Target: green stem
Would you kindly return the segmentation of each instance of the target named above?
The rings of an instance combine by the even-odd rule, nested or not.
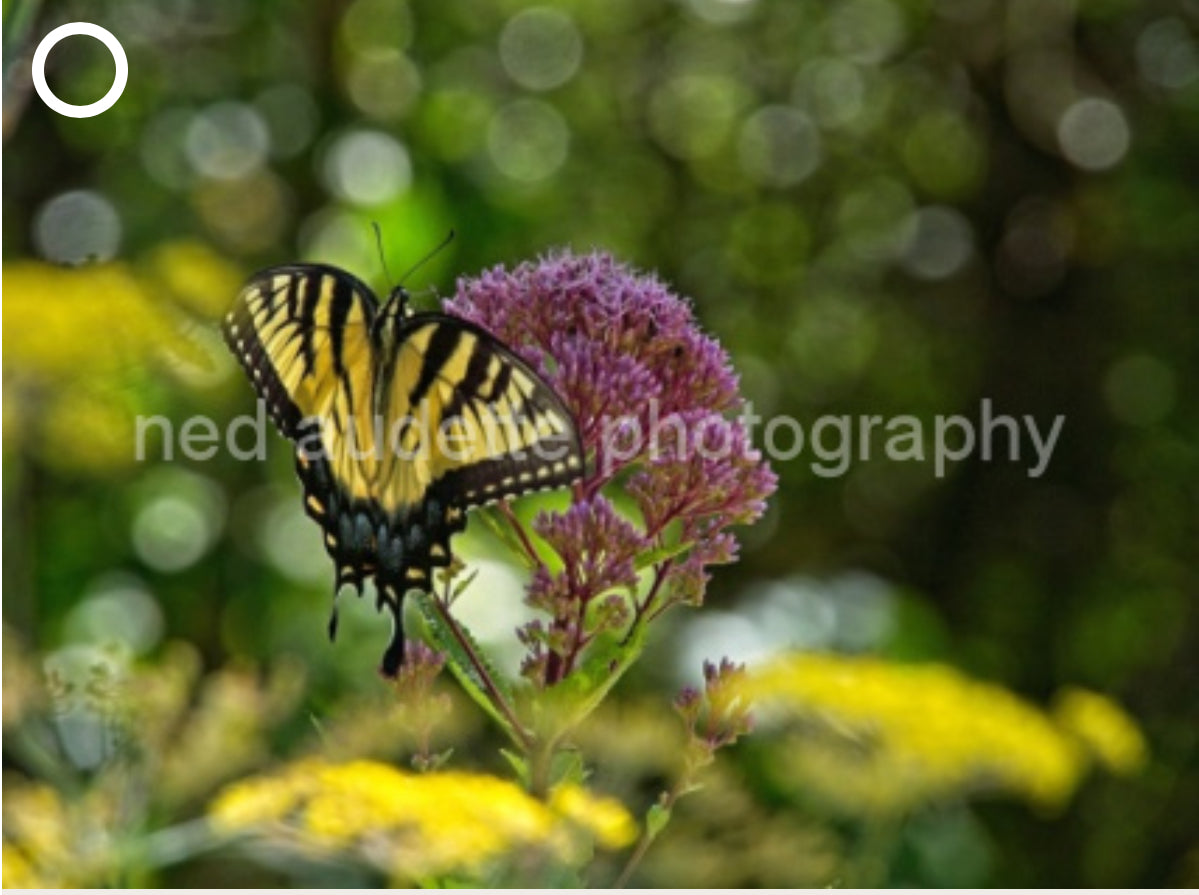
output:
[[[522,724],[491,677],[487,668],[475,651],[469,637],[465,636],[442,600],[434,596],[430,601],[470,662],[484,688],[493,707],[506,728],[522,750],[529,752],[535,744],[535,738]]]
[[[627,644],[643,631],[646,624],[659,613],[650,611],[669,570],[673,563],[673,559],[668,559],[654,567],[654,579],[644,601],[639,603],[634,601],[634,617],[622,644]]]
[[[543,561],[533,546],[524,526],[512,510],[508,502],[504,501],[498,504],[498,508],[515,532],[522,547],[533,568],[543,565]]]
[[[663,826],[653,829],[647,824],[632,854],[614,884],[614,888],[620,889],[625,888],[650,847],[661,832]],[[680,790],[676,787],[665,794],[659,803],[660,807],[668,813],[672,812],[674,805],[680,794]]]
[[[55,782],[64,787],[73,786],[78,782],[72,769],[62,761],[56,753],[49,749],[39,736],[28,727],[23,727],[6,734],[6,745],[21,759],[27,763],[34,775]]]
[[[532,795],[542,800],[546,799],[550,790],[553,759],[556,749],[556,737],[544,737],[539,739],[528,749],[529,759],[529,788]]]
[[[175,864],[220,845],[220,838],[215,835],[207,821],[202,819],[197,819],[172,826],[152,833],[145,838],[143,845],[143,851],[147,865],[153,867],[160,867]]]

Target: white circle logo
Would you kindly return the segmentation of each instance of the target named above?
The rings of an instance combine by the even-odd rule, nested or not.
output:
[[[95,24],[84,22],[74,22],[61,25],[48,33],[35,50],[32,63],[32,76],[35,90],[44,103],[60,115],[75,118],[87,118],[99,115],[115,104],[125,89],[128,77],[128,63],[123,47],[111,32]],[[74,35],[85,35],[101,40],[113,55],[116,69],[114,81],[106,95],[96,102],[86,105],[74,105],[61,101],[50,89],[46,81],[45,63],[50,50],[63,39]]]

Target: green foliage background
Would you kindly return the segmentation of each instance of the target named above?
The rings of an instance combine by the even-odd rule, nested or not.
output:
[[[742,562],[716,574],[705,609],[674,618],[625,696],[675,687],[679,655],[698,643],[732,655],[761,646],[733,617],[765,604],[789,608],[782,641],[944,660],[1042,701],[1066,681],[1114,695],[1143,723],[1153,756],[1135,780],[1093,780],[1058,817],[999,802],[922,817],[907,833],[889,883],[1158,886],[1199,882],[1197,816],[1199,404],[1187,385],[1199,372],[1195,284],[1199,246],[1199,59],[1194,8],[1172,2],[987,0],[577,0],[573,2],[108,0],[4,4],[4,286],[31,257],[84,262],[96,235],[115,232],[104,216],[54,223],[45,210],[61,194],[85,189],[117,213],[117,257],[170,320],[188,320],[189,342],[164,363],[161,338],[112,313],[102,291],[65,305],[42,267],[16,306],[5,288],[4,618],[40,651],[146,630],[138,649],[185,638],[211,663],[304,655],[316,708],[377,684],[370,669],[385,634],[359,605],[336,648],[322,642],[330,578],[314,528],[301,517],[287,452],[272,432],[269,463],[133,461],[132,414],[211,414],[220,424],[251,408],[250,390],[212,334],[241,277],[266,264],[303,259],[340,263],[385,290],[368,222],[381,223],[388,266],[398,275],[454,228],[458,238],[410,279],[426,308],[462,274],[532,258],[552,247],[601,248],[659,275],[695,302],[701,321],[729,348],[757,411],[812,422],[824,413],[977,417],[983,398],[999,413],[1067,419],[1047,473],[1030,478],[1027,442],[1019,462],[973,456],[936,478],[931,463],[888,462],[879,448],[838,477],[819,476],[812,449],[775,466],[782,483],[767,520],[746,534]],[[129,53],[129,87],[114,109],[94,119],[64,119],[43,106],[28,86],[28,57],[51,26],[80,19],[107,26]],[[64,100],[90,103],[110,84],[114,63],[98,43],[73,37],[50,55],[50,84]],[[753,753],[740,752],[725,772],[754,780]],[[91,359],[114,341],[125,348],[100,374]],[[794,822],[759,810],[758,837]],[[750,866],[719,882],[762,883]],[[47,317],[58,319],[55,341],[37,339]],[[71,328],[80,305],[92,306],[87,329]],[[64,373],[55,366],[70,351],[82,361]]]

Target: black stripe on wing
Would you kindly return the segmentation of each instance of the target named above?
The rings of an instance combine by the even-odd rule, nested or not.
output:
[[[269,359],[249,311],[241,302],[223,319],[222,330],[225,340],[245,371],[261,400],[265,402],[269,416],[282,434],[289,438],[296,438],[303,415],[286,390]]]
[[[554,390],[522,359],[484,329],[466,321],[440,313],[415,314],[405,326],[406,331],[437,323],[424,358],[417,386],[409,394],[409,407],[418,407],[466,332],[475,337],[475,346],[459,382],[446,380],[453,391],[442,412],[441,422],[468,413],[498,419],[494,403],[506,397],[516,417],[534,423],[549,416],[562,424],[565,431],[544,435],[509,452],[479,458],[463,466],[444,471],[429,487],[447,505],[465,509],[521,494],[569,485],[584,475],[584,456],[577,426],[568,408]],[[528,385],[527,392],[516,388],[513,380],[518,374]],[[499,362],[494,377],[488,377],[494,360]]]
[[[300,406],[285,385],[296,364],[303,364],[302,376],[306,378],[319,373],[316,338],[318,331],[327,331],[330,371],[341,380],[340,385],[353,397],[344,366],[346,323],[356,301],[363,319],[361,338],[369,338],[369,329],[377,311],[377,301],[368,287],[351,274],[329,265],[281,265],[261,271],[248,281],[221,325],[225,341],[241,363],[260,397],[265,401],[270,417],[286,437],[296,440],[301,422],[314,408]]]
[[[454,352],[459,342],[463,330],[462,326],[442,323],[434,328],[427,347],[418,379],[408,392],[408,406],[414,408],[419,407],[433,384],[441,374],[444,366]],[[431,315],[419,314],[410,318],[410,326],[427,325]],[[402,331],[398,338],[403,339]]]

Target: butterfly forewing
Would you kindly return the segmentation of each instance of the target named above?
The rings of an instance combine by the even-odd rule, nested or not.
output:
[[[326,548],[338,567],[337,580],[360,584],[372,557],[372,494],[378,463],[371,420],[370,399],[375,358],[370,335],[378,304],[368,288],[351,275],[332,267],[315,266],[281,266],[263,271],[247,283],[224,322],[224,335],[283,434],[297,443],[297,470],[305,491],[304,510],[323,527]]]
[[[379,382],[377,397],[382,416],[391,423],[390,443],[403,449],[385,454],[378,499],[388,513],[404,513],[431,494],[447,505],[464,509],[534,490],[562,485],[580,477],[583,459],[573,419],[559,398],[527,364],[488,333],[459,319],[439,314],[420,314],[400,331],[394,363]]]
[[[366,286],[345,272],[319,266],[283,266],[262,271],[245,285],[222,325],[226,340],[241,362],[275,422],[286,436],[294,439],[301,420],[324,413],[340,388],[350,392],[365,387],[368,395],[371,369],[370,329],[376,312],[376,301]],[[361,382],[351,381],[356,372],[363,378]]]

